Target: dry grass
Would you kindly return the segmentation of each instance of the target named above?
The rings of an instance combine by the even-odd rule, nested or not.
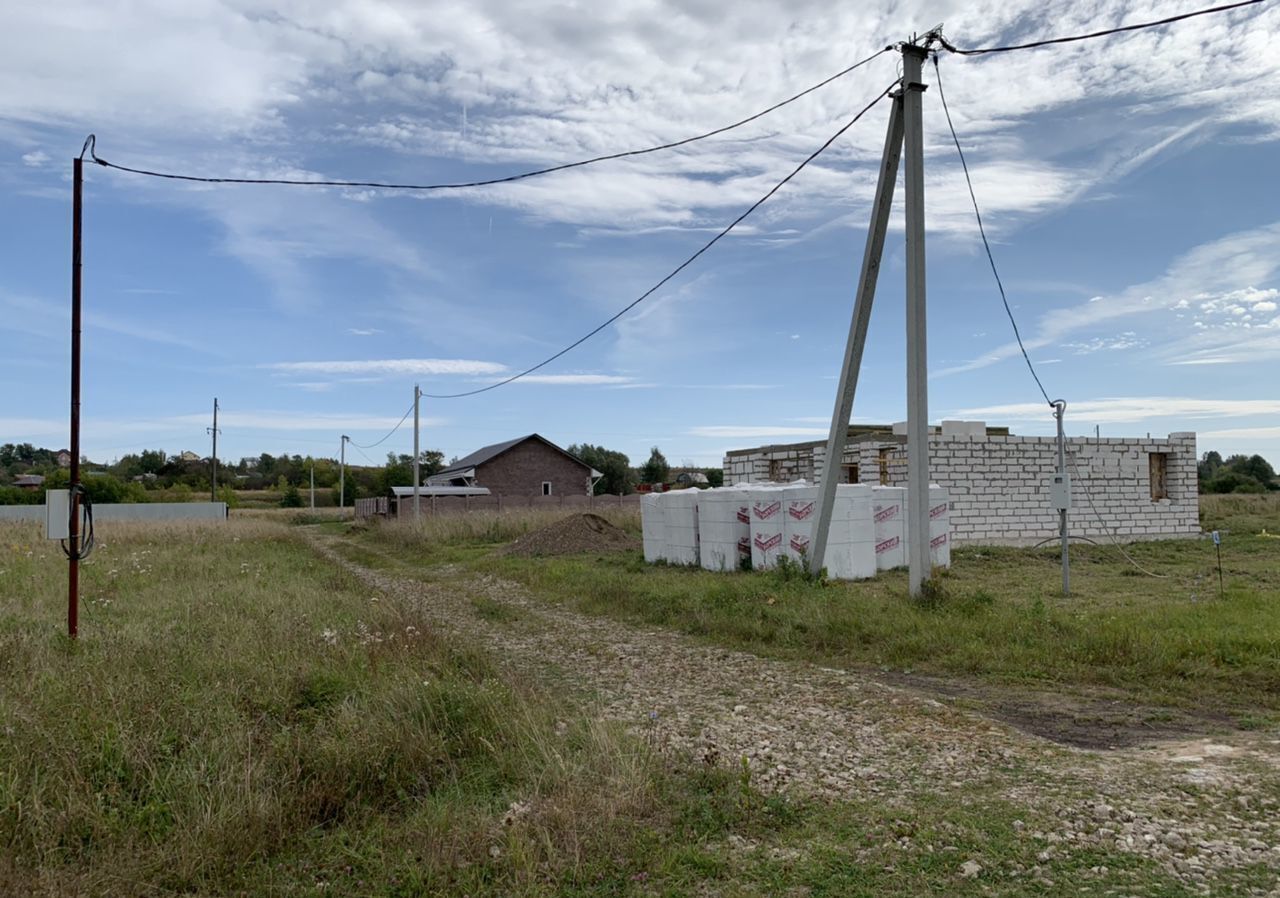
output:
[[[0,527],[0,874],[0,895],[303,893],[325,888],[343,894],[445,894],[484,890],[533,895],[557,892],[564,883],[617,879],[654,848],[644,832],[663,825],[664,765],[642,743],[545,695],[503,680],[482,654],[434,638],[413,610],[372,595],[342,570],[320,563],[289,527],[257,517],[216,525],[122,525],[100,528],[98,550],[84,565],[82,638],[73,644],[64,637],[65,560],[32,526]]]
[[[419,547],[499,544],[509,542],[523,535],[574,515],[588,511],[605,519],[615,526],[635,535],[640,534],[640,511],[634,508],[524,509],[496,512],[487,511],[423,517],[417,524],[411,520],[378,522],[370,526],[378,526],[380,538],[402,547]]]

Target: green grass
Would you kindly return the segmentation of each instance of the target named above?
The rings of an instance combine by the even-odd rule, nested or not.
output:
[[[74,644],[62,636],[66,562],[34,527],[0,526],[0,895],[513,895],[528,896],[881,895],[894,894],[1021,895],[1079,894],[1081,884],[1122,885],[1125,894],[1177,896],[1191,894],[1148,862],[1111,850],[1062,848],[1034,883],[1029,872],[1045,845],[1023,833],[1058,826],[1051,809],[998,801],[985,779],[961,795],[914,790],[887,799],[818,803],[761,795],[733,758],[715,768],[660,750],[535,685],[510,680],[476,647],[438,640],[416,614],[322,560],[283,521],[237,519],[212,527],[101,527],[97,554],[84,565],[82,635]],[[835,594],[802,582],[778,583],[767,577],[715,579],[621,559],[597,570],[618,597],[636,581],[703,586],[708,634],[737,599],[727,584],[759,583],[756,603],[771,610],[806,592],[829,599]],[[368,558],[398,568],[418,563],[372,529],[360,535]],[[563,585],[584,576],[569,562],[508,569]],[[1243,871],[1214,881],[1215,895],[1245,894],[1270,871]],[[978,599],[944,605],[947,615],[986,614],[994,602]],[[477,608],[505,627],[523,626],[523,615]],[[985,868],[977,880],[960,879],[958,865],[973,857]],[[1104,879],[1089,873],[1100,863],[1112,871]]]
[[[395,606],[316,557],[287,526],[259,521],[205,528],[100,527],[100,546],[83,568],[82,638],[72,643],[63,634],[65,561],[33,528],[0,528],[0,815],[0,894],[311,894],[327,888],[331,894],[585,894],[601,883],[617,893],[634,869],[664,863],[688,801],[677,779],[643,742],[581,714],[556,698],[504,680],[481,652],[435,639],[410,608]],[[502,817],[517,800],[529,808],[508,826]]]
[[[880,667],[1046,689],[1117,690],[1130,700],[1231,714],[1246,725],[1257,726],[1280,715],[1280,541],[1256,534],[1264,527],[1280,532],[1280,496],[1208,497],[1205,518],[1230,532],[1223,545],[1224,593],[1219,597],[1215,549],[1209,540],[1144,543],[1127,547],[1134,560],[1161,578],[1142,575],[1110,545],[1072,547],[1073,595],[1062,597],[1058,551],[984,547],[956,549],[953,568],[939,577],[937,595],[928,603],[908,599],[905,572],[888,572],[871,581],[818,583],[773,572],[724,574],[644,563],[638,554],[528,558],[494,555],[460,539],[424,545],[404,528],[374,528],[363,539],[399,555],[412,548],[424,565],[442,559],[500,573],[526,585],[534,594],[594,614],[674,628],[725,645],[830,664]]]

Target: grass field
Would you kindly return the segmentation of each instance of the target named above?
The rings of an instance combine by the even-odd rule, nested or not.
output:
[[[638,870],[678,869],[685,847],[753,815],[733,810],[742,787],[729,777],[676,778],[642,741],[584,716],[553,696],[502,679],[482,651],[433,639],[410,608],[391,606],[315,556],[288,525],[248,519],[210,527],[101,527],[99,548],[83,567],[82,639],[73,644],[64,637],[65,561],[32,527],[6,526],[0,533],[0,895],[274,894],[587,894],[619,890]]]
[[[1280,541],[1260,533],[1280,533],[1280,496],[1223,496],[1203,499],[1204,526],[1228,531],[1223,546],[1224,590],[1220,596],[1214,547],[1207,539],[1129,545],[1130,556],[1158,578],[1142,574],[1108,544],[1072,547],[1073,595],[1062,597],[1058,549],[959,548],[932,601],[910,601],[904,571],[888,572],[871,581],[818,583],[777,572],[724,574],[645,564],[638,553],[547,558],[497,557],[490,550],[531,523],[442,518],[418,533],[405,525],[370,529],[361,537],[424,563],[458,561],[516,579],[542,597],[591,613],[675,628],[729,646],[832,664],[968,678],[991,684],[1053,690],[1100,690],[1108,696],[1205,713],[1246,728],[1280,720]],[[639,517],[633,512],[614,521],[635,530]]]
[[[995,676],[1041,677],[1053,662],[1090,643],[1081,633],[1115,617],[1129,627],[1190,607],[1152,639],[1165,646],[1193,629],[1201,634],[1177,701],[1198,690],[1251,702],[1275,672],[1275,611],[1254,606],[1276,591],[1264,549],[1232,531],[1227,600],[1163,594],[1104,555],[1081,555],[1078,609],[1054,601],[1036,572],[1051,561],[1025,552],[962,555],[937,606],[911,606],[897,581],[824,586],[767,575],[721,577],[642,565],[637,558],[497,559],[490,549],[547,519],[443,519],[424,531],[252,514],[207,527],[101,527],[98,551],[84,566],[81,640],[64,638],[65,561],[34,527],[0,527],[0,895],[636,895],[1050,895],[1120,884],[1124,895],[1196,895],[1146,859],[1106,848],[1057,852],[1047,861],[1020,831],[1058,826],[1051,809],[993,797],[979,780],[966,795],[928,793],[824,803],[763,796],[732,758],[715,768],[661,750],[538,684],[512,681],[481,648],[434,637],[415,609],[371,592],[346,572],[317,557],[297,524],[348,537],[348,546],[405,570],[449,561],[517,576],[539,594],[598,613],[674,625],[710,639],[775,652],[869,663],[883,655]],[[1094,656],[1110,676],[1151,690],[1157,664],[1103,641]],[[1200,568],[1199,546],[1144,548],[1143,562],[1179,568],[1179,584]],[[1038,879],[963,879],[956,866],[970,856],[1011,871],[1042,870]],[[1243,895],[1271,881],[1269,869],[1248,867],[1214,884],[1215,894]],[[521,614],[479,598],[475,613],[499,626],[521,626]],[[1021,634],[1023,647],[977,651],[980,632]],[[1082,677],[1083,659],[1060,678]]]

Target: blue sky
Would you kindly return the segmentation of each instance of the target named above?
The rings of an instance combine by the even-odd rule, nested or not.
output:
[[[121,164],[219,175],[428,181],[488,177],[688,136],[753,113],[898,39],[940,23],[961,47],[1083,31],[1189,11],[1196,3],[983,3],[637,2],[533,6],[508,0],[298,2],[68,3],[7,9],[0,65],[0,441],[67,444],[70,160],[93,131],[102,157]],[[774,184],[897,76],[892,53],[782,111],[737,131],[678,149],[493,188],[427,196],[353,189],[195,186],[88,167],[85,222],[84,451],[97,461],[146,448],[206,451],[213,396],[222,402],[220,456],[283,452],[335,456],[341,432],[364,444],[382,438],[410,405],[415,381],[430,393],[471,389],[542,359],[629,303]],[[1202,450],[1261,452],[1280,463],[1280,210],[1280,64],[1271,47],[1280,31],[1280,4],[1039,52],[941,60],[944,81],[1013,308],[1050,395],[1067,398],[1069,432],[1117,435],[1197,430]],[[557,442],[599,442],[641,461],[655,443],[676,463],[718,464],[725,449],[825,436],[888,110],[883,103],[734,233],[619,324],[529,379],[470,399],[424,402],[423,444],[453,455],[534,430]],[[981,418],[1021,433],[1051,433],[1053,422],[1019,356],[984,257],[935,87],[925,93],[931,418]],[[892,225],[854,419],[889,422],[905,417],[901,208]],[[407,427],[367,455],[412,447]]]

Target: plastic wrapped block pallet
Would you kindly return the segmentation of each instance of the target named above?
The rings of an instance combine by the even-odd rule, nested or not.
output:
[[[932,567],[949,568],[951,563],[951,541],[949,511],[949,494],[945,488],[932,484],[929,491],[930,504],[929,519],[930,554]],[[903,508],[908,517],[903,529],[904,545],[910,545],[909,508],[904,489],[904,499]]]
[[[887,570],[907,565],[905,534],[905,489],[901,487],[872,486],[872,508],[875,531],[876,570]]]
[[[664,525],[665,558],[669,563],[683,565],[699,565],[698,507],[700,491],[694,488],[666,492],[662,498]]]
[[[699,550],[701,566],[707,570],[732,571],[740,569],[744,561],[750,563],[750,491],[738,486],[699,491],[698,508]]]
[[[945,489],[931,484],[930,493],[930,544],[931,562],[934,567],[949,568],[951,563],[951,551],[949,508],[949,495]]]
[[[752,566],[756,571],[774,568],[783,550],[784,533],[783,506],[783,486],[762,486],[751,489],[749,496],[750,533]]]
[[[875,544],[871,505],[871,490],[868,486],[843,484],[837,486],[824,561],[828,576],[838,579],[860,579],[872,577],[876,574]],[[783,490],[783,553],[798,563],[808,563],[814,526],[818,513],[818,490],[817,486],[797,486]]]
[[[665,537],[664,507],[661,500],[663,493],[646,493],[641,498],[642,533],[645,561],[651,564],[666,558]]]

